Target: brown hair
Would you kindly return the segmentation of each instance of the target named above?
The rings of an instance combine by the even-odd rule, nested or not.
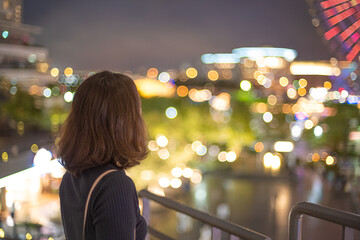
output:
[[[104,71],[88,77],[79,87],[75,93],[70,114],[62,127],[59,135],[60,139],[58,146],[58,154],[64,167],[71,173],[77,175],[89,168],[110,163],[122,169],[126,169],[139,164],[141,160],[145,158],[147,154],[145,129],[141,111],[141,102],[135,85],[132,79],[124,75],[120,74]]]

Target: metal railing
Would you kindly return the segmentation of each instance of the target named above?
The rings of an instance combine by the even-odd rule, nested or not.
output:
[[[173,238],[168,236],[153,228],[150,224],[150,200],[158,203],[168,208],[186,215],[191,217],[211,226],[211,239],[220,239],[222,233],[230,234],[230,240],[271,240],[271,238],[269,237],[228,221],[219,218],[215,216],[195,209],[179,203],[171,199],[153,194],[146,190],[140,190],[139,195],[143,200],[143,210],[142,214],[146,220],[148,225],[148,234],[162,240],[173,240]],[[149,236],[146,238],[149,239]]]
[[[289,215],[289,240],[302,240],[302,216],[305,215],[320,219],[337,224],[342,226],[342,240],[354,240],[355,233],[354,229],[360,230],[360,215],[355,214],[331,208],[307,202],[300,202],[295,205],[292,209]]]

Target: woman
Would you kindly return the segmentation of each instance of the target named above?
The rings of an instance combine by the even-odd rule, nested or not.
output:
[[[100,240],[133,239],[144,239],[147,231],[147,226],[144,218],[140,215],[136,190],[133,181],[125,174],[124,170],[136,165],[147,155],[146,145],[145,130],[141,112],[141,104],[134,81],[125,75],[104,71],[91,76],[80,85],[74,96],[71,111],[60,133],[60,140],[58,144],[58,154],[64,167],[68,170],[63,177],[59,192],[60,198],[62,220],[65,234],[67,240],[94,239]],[[88,209],[85,216],[85,207],[90,190],[95,180],[102,174],[111,169],[117,169],[106,175],[98,182],[90,195]],[[86,223],[82,224],[86,215]],[[85,225],[83,234],[83,225]]]

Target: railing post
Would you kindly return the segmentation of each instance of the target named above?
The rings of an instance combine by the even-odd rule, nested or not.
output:
[[[303,215],[295,211],[295,209],[293,209],[290,214],[289,223],[289,240],[301,240],[302,238],[302,223]]]
[[[143,209],[142,214],[146,221],[148,227],[149,225],[150,227],[150,200],[148,198],[144,197],[142,198],[143,204]],[[150,235],[151,234],[147,233],[145,240],[150,240]]]
[[[356,239],[354,237],[354,229],[344,226],[343,225],[342,238],[344,240],[352,240]]]

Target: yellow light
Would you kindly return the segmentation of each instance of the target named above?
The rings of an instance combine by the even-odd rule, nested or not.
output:
[[[326,160],[326,164],[329,165],[333,165],[335,161],[333,157],[331,156],[327,156]]]
[[[284,104],[282,107],[282,109],[283,113],[287,114],[291,112],[291,107],[292,109],[291,105],[287,104]]]
[[[33,239],[32,238],[32,235],[29,233],[26,234],[26,239],[29,240]]]
[[[31,151],[34,153],[36,153],[39,149],[37,145],[38,144],[33,144],[31,147]]]
[[[197,70],[194,68],[188,68],[186,71],[186,73],[187,77],[191,78],[195,78],[198,74]]]
[[[339,72],[341,73],[341,70],[337,68],[333,68],[330,63],[309,62],[292,62],[290,66],[290,70],[291,74],[296,75],[315,75],[330,76],[334,76],[332,75],[338,76]]]
[[[183,171],[183,176],[186,178],[191,178],[194,173],[194,171],[190,168],[185,168]]]
[[[5,238],[5,233],[3,229],[1,227],[0,229],[0,238]]]
[[[3,152],[2,155],[2,161],[4,162],[8,162],[8,153],[7,152]]]
[[[280,85],[283,87],[287,86],[289,82],[287,78],[285,77],[281,77],[279,80]]]
[[[280,169],[281,165],[281,160],[279,156],[275,155],[275,157],[274,155],[272,159],[271,166],[272,170],[276,170],[275,171]]]
[[[320,155],[318,153],[314,153],[312,156],[312,160],[315,162],[319,161],[320,159]]]
[[[263,75],[259,75],[257,79],[257,80],[260,85],[264,85],[266,82],[266,77]]]
[[[218,160],[221,162],[225,162],[226,160],[227,152],[223,151],[219,153],[218,156]]]
[[[314,125],[313,121],[312,121],[309,119],[305,121],[304,125],[306,129],[311,129]]]
[[[257,103],[256,106],[256,111],[259,113],[265,113],[267,110],[267,105],[264,103]]]
[[[142,79],[138,79],[134,81],[139,92],[141,96],[145,98],[160,97],[167,97],[165,98],[173,97],[174,94],[176,89],[169,83],[163,83],[157,80],[149,78],[146,78]]]
[[[299,96],[303,96],[306,95],[306,91],[307,92],[305,88],[299,88],[298,91]]]
[[[214,81],[218,80],[219,76],[218,72],[215,70],[210,70],[207,75],[209,79],[209,80]]]
[[[303,78],[299,79],[299,84],[301,88],[305,88],[307,85],[307,80]]]
[[[268,103],[271,105],[275,105],[277,102],[277,97],[273,95],[269,95],[267,99]]]
[[[37,66],[37,70],[44,73],[48,70],[49,66],[47,63],[38,63]]]
[[[273,157],[274,157],[272,153],[268,152],[264,155],[263,162],[263,164],[265,168],[270,168],[272,164]]]
[[[69,77],[70,76],[73,74],[73,69],[71,67],[67,67],[64,71],[65,76]]]
[[[329,88],[330,90],[332,86],[331,82],[327,81],[324,82],[324,87],[329,90]]]
[[[188,88],[185,86],[180,86],[177,88],[177,92],[178,96],[183,97],[185,97],[188,93]]]
[[[54,240],[54,238],[50,237],[49,236],[48,240]]]
[[[254,146],[254,150],[257,152],[262,152],[264,150],[264,146],[262,142],[257,142]]]
[[[151,68],[149,69],[148,69],[147,73],[147,77],[150,78],[157,78],[158,72],[159,71],[155,68]]]

